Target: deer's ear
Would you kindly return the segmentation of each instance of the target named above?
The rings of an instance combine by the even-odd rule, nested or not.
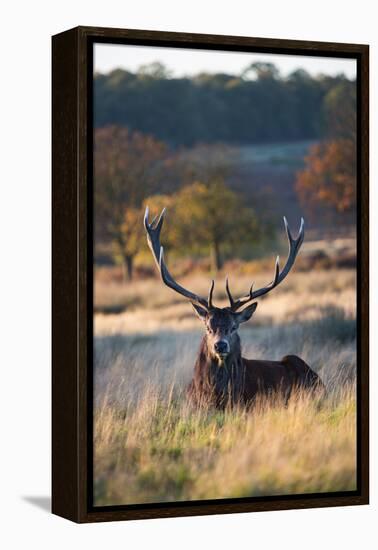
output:
[[[253,303],[247,307],[242,311],[241,312],[236,314],[238,324],[248,321],[251,318],[257,307],[257,302],[256,302],[254,303]]]
[[[205,320],[205,319],[207,315],[207,310],[204,308],[192,302],[191,303],[196,313],[200,319]]]

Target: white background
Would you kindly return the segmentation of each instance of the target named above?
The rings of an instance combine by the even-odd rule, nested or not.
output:
[[[49,2],[35,1],[4,3],[2,7],[0,113],[1,164],[0,237],[1,248],[0,289],[1,432],[0,533],[3,548],[108,548],[214,548],[261,547],[269,549],[329,549],[376,548],[377,530],[377,479],[375,466],[377,455],[377,402],[372,398],[372,504],[368,507],[341,508],[130,522],[111,523],[79,526],[57,517],[30,502],[31,497],[41,497],[45,506],[50,490],[50,174],[50,36],[77,24],[314,40],[366,43],[371,44],[371,138],[371,211],[376,212],[378,206],[375,182],[377,163],[377,46],[376,19],[373,1],[321,0],[310,2],[295,0],[257,2],[237,0],[231,2],[147,0],[122,1],[104,0]],[[376,214],[372,219],[372,281],[376,281],[377,269],[376,245],[378,224]],[[372,396],[376,387],[377,345],[372,338]],[[377,310],[370,319],[373,329],[377,327]],[[377,303],[377,293],[372,290],[371,304]]]
[[[328,57],[298,56],[277,54],[247,53],[219,51],[214,55],[215,51],[177,48],[169,48],[145,46],[135,46],[116,44],[97,43],[94,47],[94,71],[100,73],[106,73],[119,68],[134,72],[138,71],[141,66],[157,62],[162,63],[173,77],[182,77],[209,72],[213,73],[218,72],[236,75],[240,75],[246,68],[256,62],[272,63],[284,78],[297,69],[306,70],[310,75],[325,74],[336,75],[341,73],[351,79],[356,78],[356,60]]]

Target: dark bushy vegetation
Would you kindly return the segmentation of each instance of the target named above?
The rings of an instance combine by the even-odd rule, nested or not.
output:
[[[274,65],[258,63],[251,66],[240,75],[218,74],[200,74],[189,78],[171,78],[162,65],[156,64],[146,67],[136,73],[118,69],[108,74],[97,74],[95,78],[95,123],[97,127],[115,124],[155,136],[173,146],[194,144],[200,142],[221,142],[237,144],[314,139],[320,138],[327,130],[326,120],[327,116],[326,107],[340,86],[349,85],[352,89],[356,86],[341,75],[334,77],[325,76],[313,77],[303,70],[297,70],[286,78],[281,77]]]

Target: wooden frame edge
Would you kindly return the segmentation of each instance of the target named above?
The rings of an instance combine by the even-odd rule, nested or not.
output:
[[[52,379],[53,406],[52,411],[52,512],[76,523],[251,512],[369,504],[369,456],[368,345],[369,215],[368,211],[369,147],[369,46],[358,44],[344,44],[243,37],[88,27],[77,27],[54,36],[52,42],[53,80],[52,176],[53,182],[52,205],[53,212],[52,261],[53,280],[52,295],[53,312]],[[90,199],[87,193],[87,169],[90,141],[87,131],[88,88],[87,73],[87,41],[107,38],[121,41],[125,39],[182,47],[190,45],[222,49],[228,46],[235,49],[250,48],[264,50],[275,48],[288,50],[294,55],[300,50],[304,53],[320,53],[329,56],[330,52],[345,52],[346,56],[359,55],[361,65],[361,141],[360,145],[361,225],[363,236],[361,243],[362,260],[361,301],[362,324],[361,353],[363,365],[360,388],[364,398],[361,402],[360,428],[361,432],[361,495],[302,497],[286,500],[282,498],[257,502],[213,503],[198,505],[190,503],[125,510],[89,510],[87,495],[87,366],[87,231],[87,210]]]
[[[361,473],[361,493],[367,505],[369,501],[369,466],[370,462],[369,455],[369,354],[369,45],[362,48],[360,59],[359,104],[360,116],[358,121],[360,142],[358,155],[360,166],[358,167],[360,192],[359,217],[360,221],[360,237],[359,244],[361,256],[361,275],[358,289],[360,302],[361,334],[360,344],[361,348],[361,366],[359,390],[360,406],[359,424],[361,447],[360,451]]]
[[[77,226],[78,222],[77,209],[77,128],[78,100],[77,75],[79,71],[77,54],[78,42],[78,32],[73,30],[52,38],[52,238],[52,431],[52,512],[71,520],[78,521],[78,456],[77,441],[79,430],[77,419],[79,410],[77,371],[78,367],[77,348]]]

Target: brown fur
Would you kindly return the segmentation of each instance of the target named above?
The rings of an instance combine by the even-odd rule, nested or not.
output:
[[[240,343],[239,339],[231,354],[222,365],[212,356],[207,344],[207,338],[204,336],[194,370],[194,377],[188,388],[188,397],[197,405],[209,405],[220,408],[236,404],[251,405],[258,395],[268,395],[272,393],[279,392],[288,399],[294,388],[301,388],[309,390],[324,389],[324,385],[318,375],[301,359],[294,355],[284,356],[281,361],[251,360],[241,357]]]

